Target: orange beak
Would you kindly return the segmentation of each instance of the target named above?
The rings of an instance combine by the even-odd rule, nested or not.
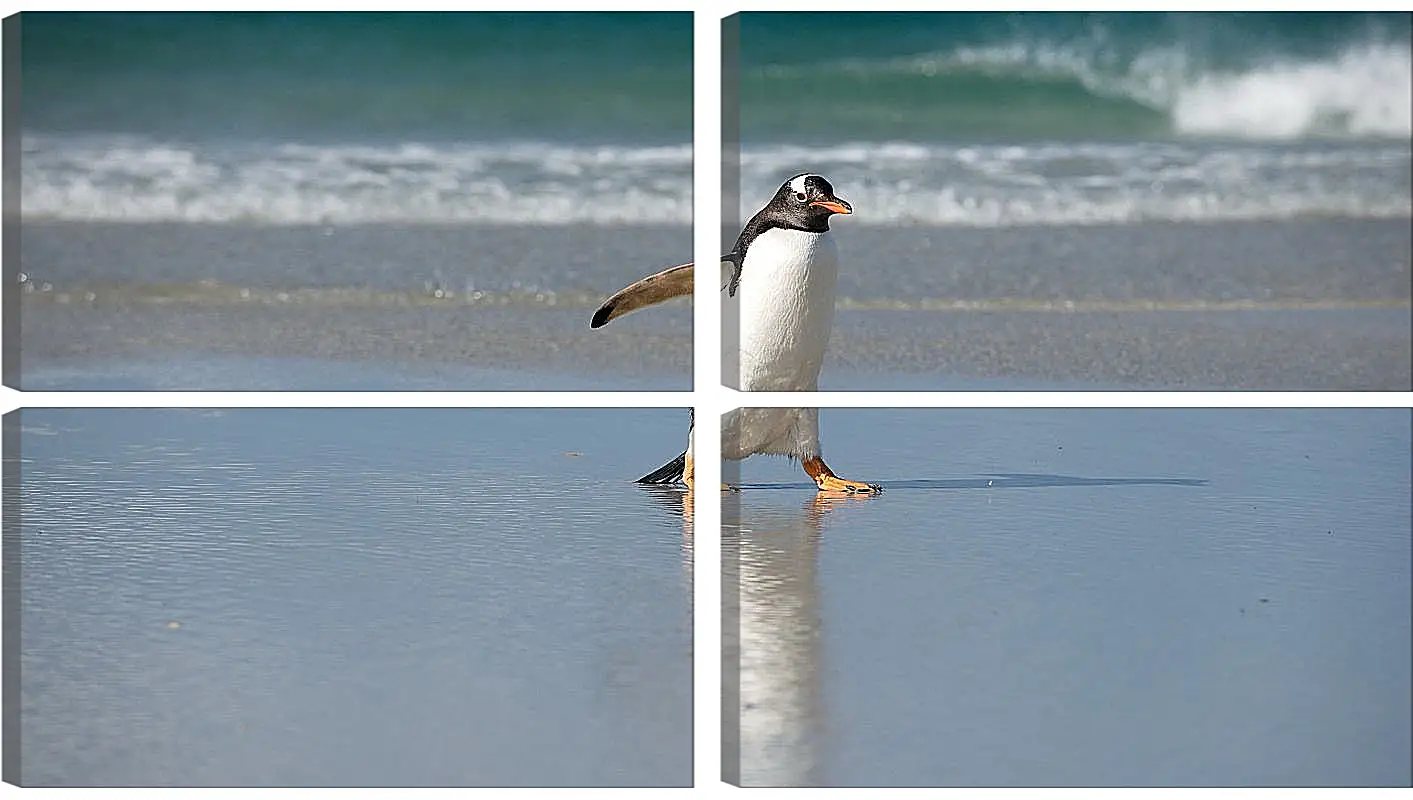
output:
[[[834,213],[847,215],[852,213],[852,207],[846,202],[835,198],[833,199],[827,199],[817,200],[810,203],[811,206],[823,208]]]

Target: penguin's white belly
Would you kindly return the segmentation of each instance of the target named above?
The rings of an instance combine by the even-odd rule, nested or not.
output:
[[[740,379],[736,387],[743,391],[815,391],[833,323],[838,267],[837,249],[830,234],[773,228],[759,235],[750,245],[743,266],[739,289],[735,298],[738,308],[728,310],[727,320],[739,313],[739,349],[731,348],[729,335],[723,335],[728,378],[734,370]]]

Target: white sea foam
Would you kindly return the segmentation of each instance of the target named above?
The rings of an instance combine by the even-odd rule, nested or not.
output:
[[[1323,58],[1264,57],[1243,68],[1209,66],[1198,62],[1189,50],[1178,46],[1153,46],[1122,61],[1102,40],[1059,44],[1017,42],[876,61],[846,61],[839,68],[855,74],[900,73],[936,78],[959,70],[1011,76],[1020,81],[1028,77],[1056,76],[1075,80],[1096,96],[1124,99],[1168,116],[1174,133],[1182,135],[1235,137],[1262,140],[1291,140],[1302,136],[1406,139],[1413,135],[1413,55],[1408,44],[1373,41],[1347,45],[1343,50]],[[796,68],[775,68],[767,72],[785,74]]]
[[[1392,218],[1410,216],[1410,153],[1406,146],[1373,143],[1205,144],[1172,142],[1116,144],[1051,143],[1035,145],[965,146],[854,143],[811,149],[792,146],[747,149],[742,155],[741,217],[746,218],[778,188],[778,181],[804,170],[824,174],[856,209],[848,224],[920,225],[984,227],[1183,221],[1290,219],[1305,216]]]
[[[443,145],[335,146],[298,145],[219,147],[118,137],[56,137],[29,135],[22,138],[22,212],[25,218],[133,222],[243,222],[278,225],[388,223],[487,223],[540,225],[690,223],[692,150],[689,145],[650,147],[576,147],[536,143]]]
[[[1354,48],[1328,61],[1274,63],[1246,72],[1204,75],[1179,87],[1170,105],[1176,129],[1182,133],[1288,139],[1309,135],[1348,135],[1358,137],[1407,137],[1413,134],[1413,56],[1406,45]]]
[[[559,146],[550,144],[335,146],[294,145],[229,148],[111,138],[26,137],[22,140],[22,212],[26,220],[249,223],[271,225],[342,224],[690,224],[692,151],[688,145],[648,148]],[[910,224],[956,226],[1059,225],[1171,220],[1280,219],[1314,215],[1384,218],[1410,216],[1410,153],[1407,145],[1375,142],[1175,143],[1057,143],[962,146],[895,142],[849,142],[820,147],[785,145],[747,148],[742,154],[742,218],[760,206],[787,177],[804,172],[823,173],[858,211],[848,224]]]

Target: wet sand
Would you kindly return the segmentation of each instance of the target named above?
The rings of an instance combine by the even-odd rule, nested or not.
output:
[[[1410,263],[1413,259],[1413,234],[1407,220],[1323,219],[1263,222],[1185,223],[1157,222],[1123,225],[981,229],[855,226],[846,218],[834,226],[841,253],[840,295],[865,301],[936,298],[965,300],[1171,302],[1192,301],[1408,301],[1410,297]]]
[[[587,325],[592,309],[496,308],[399,309],[266,307],[238,308],[143,306],[24,309],[22,386],[27,389],[350,390],[607,390],[682,391],[691,390],[691,308],[686,306],[667,308],[595,332]]]
[[[681,410],[30,410],[4,418],[19,447],[21,525],[6,524],[5,585],[20,591],[6,618],[20,626],[20,651],[7,653],[6,675],[20,668],[21,783],[36,786],[480,786],[689,785],[692,779],[691,533],[679,491],[644,491],[630,480],[667,458],[687,419]]]
[[[835,226],[844,263],[840,279],[841,308],[820,388],[837,390],[896,389],[1093,389],[1413,390],[1413,314],[1409,314],[1413,280],[1413,233],[1408,220],[1313,219],[1300,221],[968,230],[850,227],[846,219]]]
[[[606,390],[687,390],[691,383],[691,311],[685,300],[595,332],[587,324],[596,304],[622,286],[663,266],[691,259],[690,227],[535,226],[279,228],[227,225],[24,224],[21,264],[27,278],[21,309],[21,385],[27,388],[286,389]],[[227,373],[221,367],[234,358],[259,365],[253,370]],[[256,373],[259,386],[246,385],[247,372]]]
[[[823,390],[1068,390],[1073,389],[1410,391],[1413,365],[1413,316],[1407,307],[1350,309],[1076,312],[1050,311],[843,311],[837,317],[829,357],[819,383]]]
[[[724,674],[741,711],[725,729],[726,777],[751,785],[928,786],[1406,786],[1413,775],[1410,606],[1410,416],[1408,410],[825,410],[821,417],[826,457],[839,475],[884,485],[877,498],[822,500],[796,465],[757,457],[740,465],[741,493],[726,495],[723,570],[728,577]]]
[[[27,225],[22,258],[31,284],[22,304],[23,379],[37,389],[226,389],[685,390],[691,387],[691,309],[682,302],[623,319],[595,332],[587,317],[607,293],[691,251],[686,228],[430,228],[274,229],[207,226]],[[1407,390],[1413,387],[1408,220],[1339,220],[983,230],[837,226],[844,262],[839,315],[821,388],[838,390],[1182,389]],[[223,370],[231,358],[258,365],[248,370]]]
[[[603,297],[647,272],[689,257],[688,228],[363,227],[337,228],[25,224],[22,254],[30,285],[22,300],[22,376],[45,388],[99,388],[105,381],[156,388],[252,389],[216,366],[229,357],[261,361],[261,389],[354,389],[340,374],[362,369],[388,389],[688,389],[691,369],[691,312],[685,302],[636,314],[593,332],[586,320]],[[1178,224],[981,230],[836,225],[843,262],[838,318],[820,388],[839,390],[1060,389],[1211,389],[1408,390],[1413,387],[1408,220],[1335,220],[1268,223]],[[273,362],[314,359],[325,366],[295,373]],[[191,365],[182,373],[150,378],[169,364]]]

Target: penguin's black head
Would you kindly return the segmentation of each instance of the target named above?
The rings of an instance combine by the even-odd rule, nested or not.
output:
[[[825,231],[829,229],[828,218],[834,214],[852,214],[852,208],[849,203],[835,196],[832,185],[822,176],[811,174],[801,174],[791,178],[782,185],[770,203],[771,214],[788,227],[812,231]]]

